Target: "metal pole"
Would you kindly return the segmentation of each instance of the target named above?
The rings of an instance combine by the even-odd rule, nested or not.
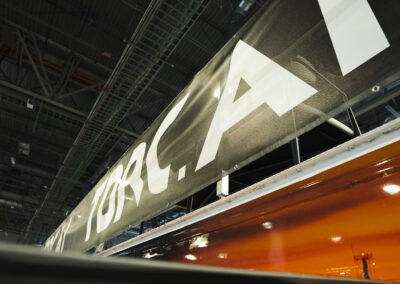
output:
[[[187,205],[186,209],[187,213],[188,213],[192,212],[193,208],[193,201],[194,197],[192,196],[188,198],[187,201]]]
[[[348,116],[349,116],[353,131],[354,131],[355,136],[360,136],[362,133],[360,129],[355,116],[353,111],[351,107],[350,106],[347,110],[347,112]]]
[[[144,224],[145,222],[144,221],[140,223],[139,235],[143,234],[144,230]]]
[[[299,164],[301,162],[300,153],[299,144],[299,140],[297,136],[295,139],[291,141],[291,146],[292,154],[293,164]]]
[[[37,77],[47,97],[50,97],[50,94],[40,74],[38,69],[37,69],[36,65],[33,60],[32,56],[21,34],[19,30],[17,28],[17,34],[19,38],[19,39],[23,46],[30,62]]]
[[[100,82],[96,84],[85,87],[68,93],[63,94],[57,97],[56,100],[60,100],[73,95],[86,91],[90,90],[94,88],[100,87],[106,83],[105,80],[104,82]]]
[[[48,76],[47,71],[44,65],[43,58],[38,45],[35,35],[32,33],[30,33],[31,37],[32,37],[35,48],[37,51],[37,56],[39,60],[40,65],[44,76],[44,80],[46,81],[49,92],[51,96],[53,94],[53,90],[51,86],[51,83]]]

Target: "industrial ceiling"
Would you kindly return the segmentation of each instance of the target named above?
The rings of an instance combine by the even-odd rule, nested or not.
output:
[[[193,77],[260,6],[263,1],[251,1],[246,11],[239,8],[239,1],[54,1],[0,1],[1,24],[0,125],[1,162],[0,166],[1,230],[14,235],[19,242],[41,243],[79,202],[106,171],[127,149]]]
[[[219,1],[199,0],[148,0],[130,0],[108,1],[84,0],[71,1],[63,0],[18,0],[12,1],[0,0],[0,231],[0,239],[41,245],[112,165],[147,128],[164,109],[232,36],[263,5],[268,5],[270,1],[240,0]],[[232,190],[237,190],[293,164],[292,145],[286,145],[244,168],[231,177]],[[329,125],[325,124],[299,138],[302,160],[345,141],[352,137]],[[216,199],[213,185],[184,201],[155,219],[132,229],[132,234],[157,226]],[[395,105],[386,111],[374,113],[374,118],[365,119],[361,128],[370,129],[378,120],[383,121],[396,115]],[[343,116],[341,120],[350,125],[349,117]],[[311,146],[307,141],[318,141]],[[125,238],[132,236],[127,231]]]

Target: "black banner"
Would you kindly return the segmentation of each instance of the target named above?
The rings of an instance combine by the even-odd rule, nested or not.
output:
[[[396,1],[336,0],[286,1],[273,1],[259,11],[194,78],[184,90],[108,172],[45,243],[46,248],[60,251],[67,249],[86,250],[149,218],[199,190],[298,136],[363,99],[385,85],[398,79],[400,3]]]

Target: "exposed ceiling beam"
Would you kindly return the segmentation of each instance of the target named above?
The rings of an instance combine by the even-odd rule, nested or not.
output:
[[[96,83],[96,84],[84,87],[80,89],[76,90],[63,94],[62,94],[55,98],[57,100],[61,100],[67,97],[68,97],[93,89],[101,88],[106,82],[107,81],[103,81],[103,82]]]
[[[4,2],[0,2],[0,4],[16,13],[20,14],[21,16],[29,19],[37,23],[42,26],[50,29],[68,38],[72,41],[83,45],[100,55],[102,55],[103,51],[96,46],[93,45],[85,41],[80,39],[74,35],[70,34],[59,28],[31,14],[21,10],[22,9],[18,9],[12,5],[6,4]],[[115,56],[113,59],[116,60]],[[7,19],[3,19],[6,20],[7,22]]]
[[[15,202],[19,202],[23,203],[26,202],[37,205],[38,203],[39,205],[40,201],[39,199],[12,192],[3,190],[1,190],[0,193],[0,198],[7,200],[9,200]]]
[[[4,28],[8,27],[8,28],[12,27],[21,31],[27,34],[31,34],[41,41],[51,46],[60,51],[64,54],[69,54],[73,53],[88,65],[98,68],[95,70],[100,70],[104,72],[108,75],[112,72],[112,68],[108,67],[84,55],[70,49],[58,43],[53,41],[42,35],[34,32],[14,22],[4,18],[0,16],[0,20],[5,24],[0,25]],[[45,59],[50,55],[46,55]],[[65,61],[60,59],[57,61]],[[56,63],[58,62],[53,62]]]
[[[16,165],[12,165],[6,166],[4,165],[0,165],[0,170],[6,171],[9,170],[17,170],[41,177],[47,178],[51,181],[55,176],[56,172],[49,172],[45,170],[34,167],[28,165],[18,164],[14,164]],[[74,184],[74,186],[78,186],[84,188],[90,188],[91,184],[73,180],[65,178],[60,178],[63,180],[70,183]]]
[[[80,117],[82,122],[86,119],[88,114],[66,105],[36,93],[18,86],[14,84],[0,79],[0,85],[21,93],[30,97],[32,97],[54,106],[60,109],[64,110],[77,116]],[[118,127],[115,129],[122,133],[129,135],[136,138],[140,136],[140,134],[127,129],[121,128],[122,127]]]
[[[89,86],[105,81],[104,75],[108,75],[111,74],[113,69],[83,55],[76,52],[45,37],[0,16],[0,20],[6,24],[2,27],[10,27],[10,26],[27,34],[30,34],[36,38],[53,46],[57,49],[61,50],[65,54],[75,54],[80,60],[84,62],[88,65],[97,68],[96,70],[100,70],[105,73],[101,78],[94,74],[90,71],[83,69],[79,67],[76,67],[76,72],[72,74],[72,78],[71,82],[76,83],[84,83]],[[59,72],[63,72],[63,66],[65,59],[58,58],[58,57],[50,54],[46,54],[43,58],[43,62],[46,68],[52,68]],[[149,86],[148,91],[152,92],[158,95],[163,96],[169,99],[173,99],[174,98],[150,87]],[[180,91],[180,88],[169,83],[169,87],[170,87],[174,90]],[[160,80],[159,78],[155,78],[155,81],[164,84],[165,81]],[[95,91],[97,95],[99,91],[95,89],[91,89],[91,91]],[[18,54],[16,54],[17,60],[18,58]],[[34,62],[37,57],[34,58]]]
[[[189,35],[187,35],[183,38],[189,41],[205,52],[209,55],[213,56],[218,52],[211,47],[205,45]],[[133,1],[125,0],[120,0],[121,2],[134,10],[139,12],[142,13],[144,12],[145,8],[141,6],[137,3]],[[208,25],[214,29],[219,33],[221,34],[224,39],[225,37],[225,33],[218,27],[214,24],[209,22],[210,21],[206,19],[202,16],[200,16],[199,20],[200,20]]]
[[[43,89],[43,90],[47,97],[51,97],[51,93],[49,89],[48,88],[48,83],[47,85],[44,78],[43,78],[41,73],[37,67],[33,59],[33,57],[30,51],[30,50],[25,42],[25,40],[21,33],[17,29],[17,33],[19,40],[23,47],[28,58],[37,77]],[[43,66],[43,62],[39,56],[37,54],[37,57],[39,60],[41,64],[41,66]]]

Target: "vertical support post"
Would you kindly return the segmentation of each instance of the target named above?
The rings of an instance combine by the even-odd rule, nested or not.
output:
[[[192,212],[193,208],[193,202],[194,198],[195,197],[191,196],[187,199],[187,204],[186,209],[187,213],[188,213]]]
[[[9,78],[9,76],[5,73],[1,67],[1,64],[0,66],[0,72],[2,73],[3,77],[10,80],[11,82],[11,78]],[[5,56],[1,56],[0,59],[0,65],[1,63],[5,58]]]
[[[347,113],[349,117],[353,131],[355,136],[360,136],[362,134],[358,124],[355,116],[353,111],[351,107],[350,106],[347,110]]]
[[[362,260],[363,266],[363,274],[365,279],[370,279],[369,271],[368,270],[368,266],[367,259],[363,258]]]
[[[354,256],[354,260],[357,261],[361,260],[363,265],[363,275],[365,279],[370,279],[370,277],[368,265],[368,260],[372,260],[372,254],[362,252],[360,255],[358,255]]]
[[[295,165],[300,163],[301,162],[300,153],[299,144],[299,140],[297,136],[295,139],[291,141],[291,146],[292,154],[293,164]]]
[[[15,84],[17,85],[19,84],[19,80],[20,74],[22,68],[23,52],[23,48],[21,43],[19,43],[17,49],[17,68],[15,78]]]
[[[144,221],[140,223],[139,235],[143,234],[144,230]]]
[[[36,116],[33,127],[32,132],[35,133],[36,131],[39,120],[42,110],[43,103],[40,103],[39,107],[38,105],[38,110]]]
[[[218,197],[222,198],[228,196],[229,194],[229,175],[224,175],[221,180],[217,182],[217,190],[216,192]]]

